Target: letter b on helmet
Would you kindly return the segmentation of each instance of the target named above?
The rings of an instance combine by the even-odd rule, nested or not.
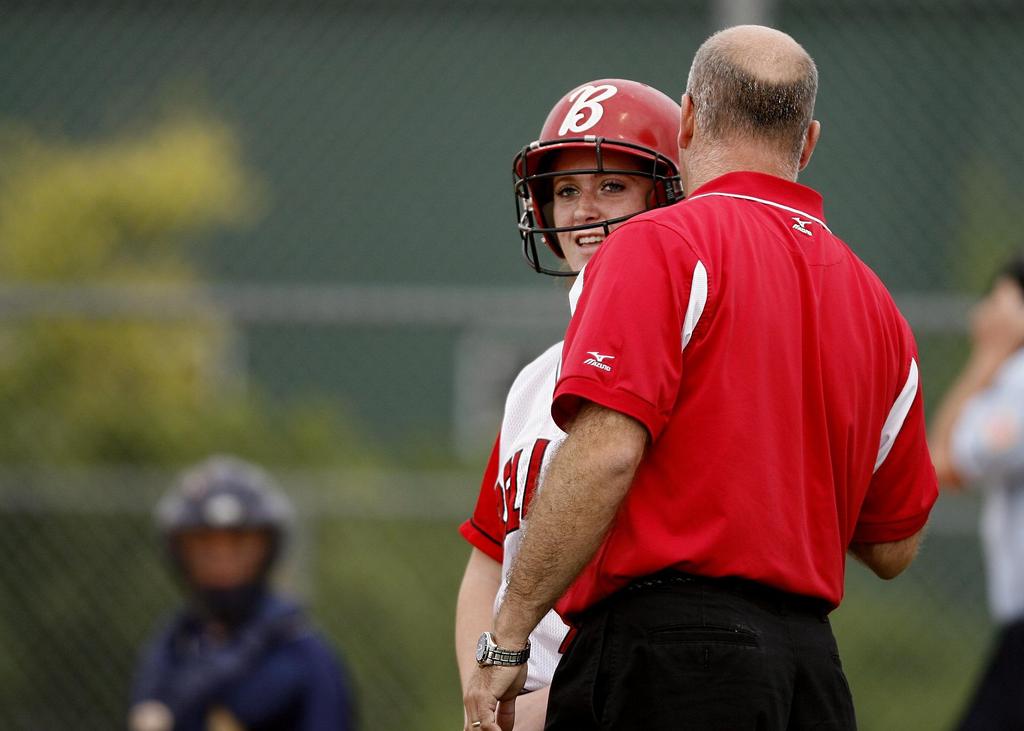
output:
[[[562,122],[558,134],[562,136],[570,132],[575,133],[582,133],[599,123],[604,114],[604,108],[601,103],[609,99],[617,93],[617,88],[609,84],[597,85],[584,85],[571,94],[568,99],[573,102]]]

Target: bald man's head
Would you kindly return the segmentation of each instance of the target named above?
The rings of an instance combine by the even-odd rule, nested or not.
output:
[[[693,102],[696,127],[711,139],[722,140],[738,135],[778,143],[781,152],[799,157],[812,116],[817,89],[817,68],[808,53],[789,35],[763,26],[748,25],[728,28],[710,37],[697,51],[689,75],[687,90]]]

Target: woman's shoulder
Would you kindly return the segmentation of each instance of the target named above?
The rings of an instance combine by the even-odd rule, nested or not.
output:
[[[521,369],[513,382],[512,390],[527,384],[546,379],[548,375],[557,370],[561,357],[563,341],[559,341],[548,348]]]

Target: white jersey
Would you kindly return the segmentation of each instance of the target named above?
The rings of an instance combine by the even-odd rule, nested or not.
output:
[[[1020,349],[1005,362],[988,388],[977,394],[966,404],[952,435],[953,461],[958,472],[984,491],[981,530],[985,552],[991,613],[998,622],[1005,624],[1024,618],[1024,349]]]
[[[552,421],[550,410],[563,343],[559,342],[549,348],[520,372],[510,389],[505,406],[503,421],[494,456],[484,479],[474,517],[463,526],[462,532],[474,545],[502,562],[502,582],[497,595],[494,608],[497,613],[508,586],[508,573],[518,553],[530,503],[540,485],[549,460],[566,435]],[[567,626],[553,610],[544,617],[530,636],[531,648],[525,690],[534,690],[549,685],[560,658],[559,648],[568,630]],[[500,552],[495,544],[501,542]]]

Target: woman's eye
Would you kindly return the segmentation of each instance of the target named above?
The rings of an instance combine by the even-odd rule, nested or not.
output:
[[[573,186],[569,185],[565,185],[556,189],[555,195],[559,197],[566,198],[570,197],[574,195],[579,191]]]
[[[614,180],[603,181],[602,189],[608,192],[620,192],[624,191],[626,186],[622,182]]]

